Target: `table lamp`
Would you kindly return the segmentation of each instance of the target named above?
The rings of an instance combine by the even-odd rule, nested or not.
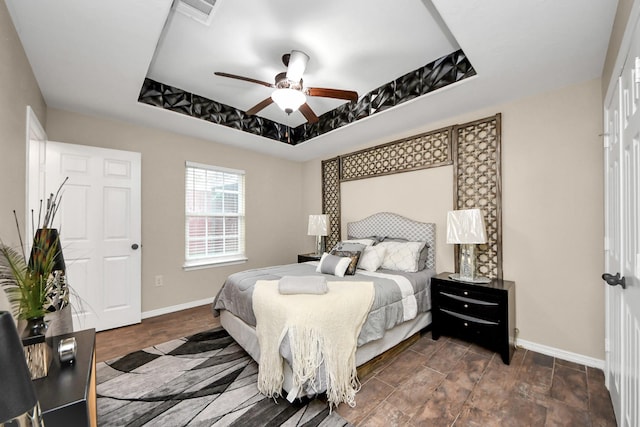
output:
[[[0,425],[33,426],[43,426],[40,407],[36,396],[20,339],[13,319],[9,312],[0,311],[0,361]]]
[[[320,215],[309,215],[308,231],[308,235],[316,235],[316,247],[315,251],[316,255],[322,255],[324,251],[324,244],[323,237],[328,235],[328,215],[324,214]]]
[[[461,281],[476,283],[487,283],[491,281],[489,278],[476,276],[476,257],[475,250],[476,244],[482,244],[487,242],[486,230],[482,213],[480,209],[467,209],[461,210],[449,211],[447,217],[447,243],[452,244],[460,244],[460,259],[459,274],[451,274],[450,278]]]

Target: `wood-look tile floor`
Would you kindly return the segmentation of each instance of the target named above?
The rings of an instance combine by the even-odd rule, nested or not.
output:
[[[455,339],[444,337],[435,342],[427,332],[412,346],[361,380],[363,385],[357,396],[357,407],[340,406],[336,411],[355,426],[476,426],[480,427],[501,426],[616,426],[609,395],[604,385],[604,376],[602,371],[522,349],[516,350],[510,365],[505,365],[497,354]],[[96,339],[96,359],[102,361],[156,344],[219,326],[218,319],[212,317],[210,305],[143,320],[140,324],[97,333]]]
[[[102,362],[134,351],[182,337],[190,335],[220,326],[219,319],[213,317],[210,304],[168,314],[145,319],[139,324],[98,332],[96,336],[96,362]]]

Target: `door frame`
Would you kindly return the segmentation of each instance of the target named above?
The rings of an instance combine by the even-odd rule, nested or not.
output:
[[[24,247],[25,253],[29,253],[34,232],[31,228],[31,221],[30,206],[35,206],[32,201],[45,200],[45,190],[44,181],[46,161],[46,147],[47,135],[38,118],[33,109],[28,105],[26,108],[26,125],[25,188],[25,193],[24,240]]]

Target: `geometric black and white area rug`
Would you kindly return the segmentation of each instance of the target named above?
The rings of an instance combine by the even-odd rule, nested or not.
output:
[[[334,412],[330,413],[327,403],[319,400],[290,403],[281,397],[277,402],[259,393],[257,387],[258,365],[221,327],[212,330],[147,348],[97,365],[97,409],[99,426],[165,426],[169,427],[188,426],[206,427],[211,426],[350,426],[348,422]]]

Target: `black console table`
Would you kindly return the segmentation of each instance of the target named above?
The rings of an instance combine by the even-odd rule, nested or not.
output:
[[[97,427],[96,398],[95,343],[95,329],[90,329],[58,336],[47,339],[47,343],[51,346],[52,359],[48,375],[33,382],[43,415],[44,423],[47,427],[67,426],[81,427],[88,426]],[[77,345],[76,360],[71,364],[60,364],[57,350],[60,339],[75,337]]]

